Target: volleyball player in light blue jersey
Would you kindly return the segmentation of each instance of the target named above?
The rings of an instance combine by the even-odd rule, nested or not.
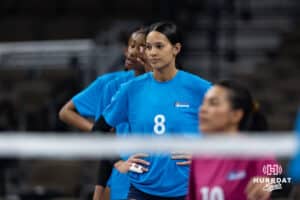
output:
[[[112,80],[108,83],[105,85],[104,89],[103,89],[106,95],[103,95],[101,101],[102,105],[101,106],[102,109],[109,105],[111,101],[112,98],[119,89],[121,85],[144,73],[144,72],[140,73],[133,73],[129,75],[131,76],[126,76],[120,77],[116,79]],[[147,72],[151,69],[147,69],[150,67],[145,67],[145,71]],[[101,113],[102,115],[102,112]]]
[[[154,77],[152,73],[148,73],[137,78],[125,85],[123,87],[114,98],[112,103],[103,114],[104,117],[108,124],[114,127],[121,123],[128,121],[130,125],[131,132],[141,134],[163,135],[182,134],[197,134],[198,121],[197,114],[198,107],[202,101],[203,95],[210,85],[208,82],[182,71],[178,71],[175,76],[171,80],[164,82],[158,82]],[[155,157],[145,158],[151,164],[148,172],[138,175],[134,174],[130,174],[130,181],[135,188],[143,192],[157,196],[168,197],[176,197],[186,195],[187,185],[188,168],[184,166],[178,166],[175,161],[168,157]]]
[[[177,134],[198,135],[198,108],[202,101],[205,93],[211,85],[208,81],[186,72],[178,70],[175,65],[176,56],[180,52],[181,46],[177,28],[175,24],[166,22],[161,22],[152,25],[146,39],[146,49],[145,51],[148,61],[152,65],[153,73],[148,73],[140,76],[127,83],[123,84],[112,100],[111,104],[104,110],[103,115],[95,125],[94,130],[106,131],[124,122],[129,124],[132,134],[152,135],[156,137]],[[170,200],[184,200],[187,193],[188,183],[189,166],[179,164],[177,160],[173,160],[170,154],[162,155],[150,155],[143,159],[151,165],[143,167],[144,173],[139,173],[129,172],[131,186],[128,199],[144,200],[145,199],[154,200],[166,198]]]
[[[100,104],[97,112],[102,114],[103,109],[109,105],[113,96],[118,90],[121,84],[125,83],[144,73],[149,71],[151,69],[144,59],[143,52],[144,47],[145,43],[145,33],[146,35],[145,29],[142,29],[136,33],[140,33],[135,39],[129,41],[128,47],[126,55],[127,59],[127,62],[130,62],[131,68],[134,70],[133,73],[112,80],[108,82],[105,86],[103,90],[106,95],[102,95],[101,106]],[[107,185],[110,189],[110,200],[123,200],[127,199],[130,183],[127,174],[122,174],[114,168]],[[130,127],[129,129],[128,123],[120,123],[116,128],[116,134],[123,136],[129,132],[130,132]]]
[[[127,76],[128,73],[133,73],[130,71],[117,71],[100,76],[94,81],[86,88],[77,94],[62,107],[59,113],[59,118],[64,122],[72,126],[77,128],[82,131],[90,131],[93,125],[93,121],[96,121],[97,117],[96,113],[97,113],[95,108],[97,108],[103,92],[104,85],[108,82],[118,77]]]
[[[86,89],[72,98],[69,102],[67,102],[61,110],[59,115],[61,120],[65,122],[78,128],[83,131],[90,131],[93,126],[93,120],[97,120],[97,119],[102,113],[102,112],[107,105],[102,102],[103,97],[111,96],[115,92],[111,91],[107,92],[108,90],[104,89],[107,84],[111,81],[116,79],[121,80],[128,80],[132,78],[136,75],[144,73],[145,71],[142,60],[142,58],[137,57],[142,55],[139,54],[140,47],[144,47],[145,43],[145,30],[139,29],[131,34],[128,42],[128,46],[125,53],[126,58],[125,63],[125,67],[133,70],[126,72],[118,72],[105,75],[101,76],[96,80]],[[106,185],[106,181],[104,182],[101,180],[107,180],[110,174],[110,171],[106,172],[101,166],[100,164],[100,168],[98,180],[98,184],[95,189],[94,200],[103,200],[103,189]],[[128,132],[128,126],[124,124],[117,127],[117,131],[124,131]],[[112,180],[118,180],[118,175],[114,176],[115,178]],[[116,184],[113,181],[111,185],[112,187]],[[128,187],[124,187],[127,188],[126,195],[128,191]],[[88,119],[91,118],[92,120]]]
[[[128,81],[135,77],[135,72],[134,70],[130,70],[125,74],[120,75],[117,77],[110,79],[104,80],[106,81],[101,88],[102,94],[104,95],[100,95],[98,94],[97,98],[93,98],[98,100],[96,101],[92,109],[95,114],[95,121],[99,120],[98,119],[101,115],[103,111],[110,102],[111,96],[113,96],[115,93],[117,89],[114,83],[118,83],[119,82],[123,83]],[[88,102],[92,100],[88,99],[90,97],[86,95],[85,97],[86,102]],[[85,104],[85,102],[83,102],[83,98],[81,98],[80,101],[81,105]],[[76,95],[73,99],[75,105],[76,101]],[[91,107],[89,106],[84,106],[87,107]],[[145,72],[140,72],[143,73]]]
[[[94,121],[98,119],[101,114],[100,111],[101,100],[102,96],[105,96],[104,87],[110,80],[113,80],[118,77],[120,78],[123,77],[131,76],[131,74],[134,74],[132,70],[128,71],[121,71],[109,73],[104,75],[100,76],[85,89],[76,95],[70,100],[66,103],[60,111],[59,116],[62,121],[85,132],[90,131],[93,126]],[[104,187],[96,184],[94,194],[94,200],[103,200],[103,191]],[[99,173],[102,170],[100,165]]]
[[[110,81],[115,79],[118,78],[130,76],[134,73],[131,69],[130,71],[120,71],[109,73],[99,77],[91,84],[85,89],[76,95],[72,98],[73,103],[76,109],[81,116],[92,118],[94,120],[98,118],[95,114],[95,107],[97,107],[97,105],[101,96],[106,96],[104,95],[99,95],[100,93],[105,94],[103,91],[104,86]]]

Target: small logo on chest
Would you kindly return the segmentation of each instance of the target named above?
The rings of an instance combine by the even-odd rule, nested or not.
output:
[[[227,180],[238,180],[242,179],[246,177],[246,173],[243,169],[242,171],[233,171],[229,172],[228,177],[227,175]]]
[[[175,103],[175,107],[180,108],[189,108],[190,106],[190,104],[189,103],[176,101]]]

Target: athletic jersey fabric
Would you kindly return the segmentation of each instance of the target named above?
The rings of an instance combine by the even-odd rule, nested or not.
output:
[[[245,190],[248,183],[252,177],[259,176],[266,177],[267,175],[263,173],[264,167],[271,166],[278,163],[272,158],[250,159],[228,158],[229,159],[210,157],[199,157],[192,160],[189,187],[189,193],[187,199],[190,200],[209,200],[213,199],[218,200],[247,200]]]
[[[173,135],[177,134],[184,135],[198,135],[198,108],[202,101],[205,93],[211,85],[209,82],[189,73],[182,71],[178,71],[176,75],[170,81],[160,82],[153,77],[153,73],[149,73],[142,75],[123,85],[112,99],[111,104],[104,110],[103,115],[107,123],[114,127],[121,123],[128,122],[132,133],[132,134],[147,135],[158,137]],[[167,197],[174,197],[186,195],[188,182],[189,167],[176,165],[176,161],[171,159],[171,155],[167,153],[162,155],[151,155],[144,159],[150,162],[149,171],[143,174],[129,173],[131,184],[139,190],[146,193],[158,196]]]
[[[96,119],[96,114],[98,105],[100,100],[103,93],[102,91],[105,84],[109,81],[118,77],[126,75],[129,72],[125,71],[117,71],[119,72],[114,72],[106,74],[100,76],[94,81],[86,88],[82,91],[74,96],[72,100],[78,113],[82,116],[89,118]]]

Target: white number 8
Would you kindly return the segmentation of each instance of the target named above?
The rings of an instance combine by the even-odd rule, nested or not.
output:
[[[165,124],[164,124],[166,120],[164,115],[160,114],[159,114],[155,116],[154,119],[154,124],[155,122],[154,129],[154,133],[158,135],[161,135],[165,133],[166,129]]]

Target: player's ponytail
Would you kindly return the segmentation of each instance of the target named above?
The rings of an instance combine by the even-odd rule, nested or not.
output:
[[[254,101],[248,89],[233,81],[227,80],[220,82],[216,84],[225,88],[229,91],[229,100],[231,104],[232,109],[241,109],[243,112],[243,117],[242,117],[240,122],[239,123],[239,130],[242,131],[265,131],[268,129],[268,125],[267,121],[265,117],[261,112],[258,102]]]
[[[241,129],[239,130],[244,131],[267,131],[268,129],[268,124],[266,118],[263,113],[259,110],[248,114],[247,118],[246,123],[240,126]]]

